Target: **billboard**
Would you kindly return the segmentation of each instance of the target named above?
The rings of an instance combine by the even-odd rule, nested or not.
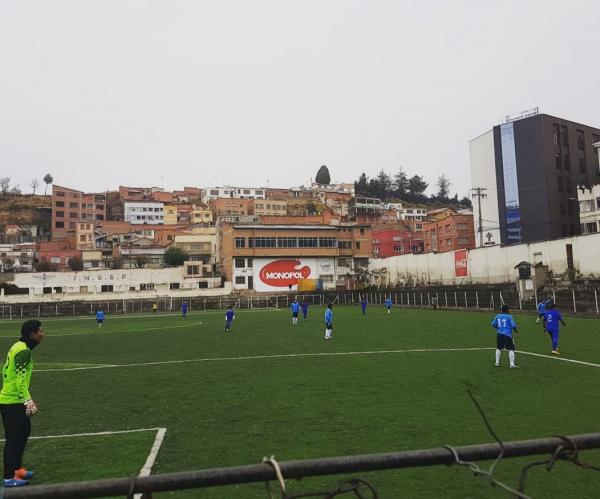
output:
[[[259,292],[272,291],[298,290],[298,281],[310,279],[317,279],[324,275],[335,275],[334,258],[279,258],[275,259],[253,259],[254,275],[254,289]]]
[[[468,275],[468,265],[467,254],[468,254],[466,249],[464,249],[455,251],[454,255],[455,259],[455,277],[464,277]]]

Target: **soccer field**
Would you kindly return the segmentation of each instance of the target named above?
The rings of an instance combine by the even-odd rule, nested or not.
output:
[[[223,333],[224,311],[198,312],[184,320],[178,315],[108,316],[100,329],[93,318],[42,319],[47,338],[33,353],[35,365],[30,390],[41,411],[34,419],[24,464],[36,471],[35,484],[122,477],[151,470],[151,474],[260,463],[263,457],[273,455],[279,461],[493,442],[465,390],[472,389],[500,438],[506,441],[599,431],[600,415],[600,321],[564,317],[568,325],[561,330],[560,359],[550,357],[550,340],[532,316],[514,315],[521,332],[517,340],[517,369],[509,369],[506,351],[500,368],[494,368],[495,331],[489,325],[495,313],[420,310],[396,308],[388,316],[383,307],[370,307],[363,317],[359,307],[334,307],[334,340],[324,341],[323,307],[311,306],[308,319],[293,327],[288,310],[239,310],[230,333]],[[381,497],[481,498],[507,497],[507,493],[488,485],[465,468],[441,466],[356,474],[376,486]],[[551,472],[536,467],[528,481],[527,492],[533,497],[600,497],[600,473],[578,469],[567,463],[558,463]],[[163,493],[156,497],[266,498],[264,483]],[[289,492],[332,489],[347,475],[289,481]],[[498,467],[498,478],[516,487],[520,467],[535,458],[505,460]],[[20,321],[0,321],[0,344],[3,356],[19,335]],[[600,465],[600,451],[581,452],[581,460]]]

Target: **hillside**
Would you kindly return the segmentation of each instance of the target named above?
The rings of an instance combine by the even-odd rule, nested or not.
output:
[[[41,215],[39,208],[51,209],[51,196],[37,195],[21,195],[5,194],[0,196],[0,228],[2,228],[7,224],[22,224],[47,225],[50,221]]]

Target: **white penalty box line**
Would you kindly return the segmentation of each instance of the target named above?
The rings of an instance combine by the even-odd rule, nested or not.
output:
[[[156,436],[149,454],[138,476],[149,476],[163,442],[167,429],[163,427],[156,427],[154,428],[147,428],[124,430],[107,431],[87,433],[65,434],[54,435],[32,436],[29,437],[30,440],[56,439],[89,437],[102,436],[108,436],[144,432],[156,432]],[[5,439],[0,439],[0,441],[5,441]]]
[[[377,355],[411,353],[448,352],[462,352],[495,350],[495,347],[472,347],[470,348],[424,348],[389,350],[367,351],[332,352],[296,353],[232,357],[221,357],[209,358],[187,359],[124,364],[105,364],[93,366],[84,366],[69,368],[57,368],[37,369],[36,372],[76,371],[82,370],[101,369],[167,365],[193,363],[257,360],[320,357],[351,356],[368,355]],[[600,368],[600,364],[530,352],[517,350],[518,354],[528,355],[560,361]]]

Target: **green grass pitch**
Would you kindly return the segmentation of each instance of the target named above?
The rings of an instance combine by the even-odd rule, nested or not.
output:
[[[293,327],[288,310],[238,310],[231,333],[223,333],[224,311],[191,313],[184,322],[179,315],[109,316],[101,329],[92,318],[50,318],[42,321],[47,337],[34,352],[35,368],[30,389],[41,410],[33,421],[33,437],[158,428],[168,429],[152,469],[152,474],[260,463],[262,457],[274,455],[278,461],[474,444],[493,441],[465,390],[471,388],[486,412],[494,429],[504,441],[599,431],[600,421],[600,322],[566,317],[567,327],[561,331],[561,357],[597,365],[567,362],[550,357],[550,341],[532,316],[515,316],[521,332],[517,341],[517,350],[545,355],[540,357],[517,352],[518,369],[509,370],[506,351],[500,368],[494,368],[495,331],[489,325],[495,313],[394,308],[389,316],[383,307],[370,307],[363,317],[359,307],[335,307],[334,340],[324,341],[323,307],[310,306],[308,319]],[[130,433],[32,439],[26,451],[26,464],[36,471],[35,484],[118,477],[140,473],[156,437],[155,430]],[[474,477],[466,468],[440,466],[358,474],[376,486],[381,497],[460,498],[508,497],[506,493]],[[600,475],[559,462],[550,474],[542,468],[533,471],[526,490],[534,497],[600,497]],[[265,498],[264,483],[163,493],[157,497]],[[350,476],[328,476],[288,482],[290,492],[335,488],[338,481]],[[521,465],[534,459],[505,460],[498,466],[498,477],[510,485],[516,485]],[[0,348],[3,356],[17,336],[21,321],[0,321]],[[600,465],[600,450],[582,453],[582,459]],[[349,355],[297,355],[345,353]],[[456,351],[426,351],[452,348]]]

